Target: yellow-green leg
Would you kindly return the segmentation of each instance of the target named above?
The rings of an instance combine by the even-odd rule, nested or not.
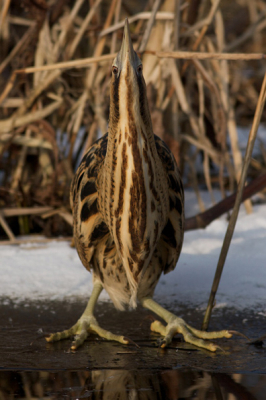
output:
[[[116,335],[112,333],[101,328],[98,323],[93,314],[94,308],[100,294],[103,289],[102,285],[97,282],[94,286],[91,296],[84,312],[76,324],[69,329],[64,331],[55,333],[50,336],[46,338],[47,342],[53,342],[57,341],[71,337],[75,335],[74,341],[71,346],[71,350],[75,350],[84,343],[90,332],[93,332],[97,334],[101,337],[110,340],[116,341],[124,344],[128,344],[129,342],[125,337]]]
[[[185,341],[194,345],[208,350],[213,352],[217,350],[218,346],[212,343],[208,343],[205,339],[214,339],[226,337],[226,338],[230,338],[233,334],[226,330],[211,332],[207,332],[198,330],[190,326],[182,319],[176,316],[162,307],[151,298],[145,298],[141,300],[142,306],[154,312],[160,317],[165,320],[167,324],[165,327],[160,321],[154,321],[151,325],[151,330],[155,332],[159,333],[164,337],[162,341],[161,347],[163,348],[170,344],[175,334],[179,333],[183,335]]]

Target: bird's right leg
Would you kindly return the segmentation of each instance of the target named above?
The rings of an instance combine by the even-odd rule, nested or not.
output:
[[[101,328],[93,314],[94,308],[98,298],[103,288],[101,284],[98,281],[94,286],[91,296],[89,300],[86,308],[84,312],[75,325],[73,325],[70,329],[55,333],[46,338],[47,342],[53,342],[75,336],[74,340],[71,346],[71,350],[75,350],[84,343],[90,332],[93,332],[99,335],[99,336],[108,340],[111,340],[119,342],[123,344],[127,344],[130,342],[123,336],[119,336],[112,333]]]
[[[213,332],[207,332],[198,330],[190,326],[182,319],[173,314],[165,309],[157,303],[151,298],[147,297],[142,299],[141,302],[142,306],[154,312],[160,317],[166,321],[167,325],[165,326],[159,321],[154,321],[151,326],[151,330],[155,332],[160,333],[163,337],[161,344],[161,348],[163,348],[170,344],[175,334],[179,333],[183,335],[185,341],[201,348],[203,348],[213,352],[214,352],[220,347],[212,343],[208,342],[204,339],[230,338],[236,332],[225,330]]]

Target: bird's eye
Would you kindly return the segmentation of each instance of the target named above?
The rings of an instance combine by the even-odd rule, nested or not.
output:
[[[143,67],[141,63],[137,68],[138,73],[141,73],[143,69]]]
[[[116,75],[118,72],[118,68],[115,66],[112,67],[112,72]]]

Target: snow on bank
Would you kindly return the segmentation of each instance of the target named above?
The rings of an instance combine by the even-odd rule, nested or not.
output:
[[[28,299],[35,300],[76,299],[81,297],[87,299],[92,289],[92,276],[82,265],[75,250],[70,247],[68,242],[53,242],[48,244],[32,244],[16,246],[0,246],[0,298],[20,301]],[[241,211],[226,262],[218,292],[217,299],[217,304],[237,307],[242,309],[248,307],[265,312],[266,286],[266,205],[254,206],[254,214],[248,215]],[[161,277],[155,293],[155,298],[168,305],[181,303],[198,307],[206,305],[227,225],[225,218],[221,218],[210,225],[204,230],[191,231],[186,233],[182,253],[175,271]],[[102,300],[108,299],[108,295],[104,292],[101,296]]]
[[[249,307],[266,312],[266,205],[255,206],[252,215],[246,215],[245,211],[241,210],[227,257],[219,287],[216,299],[217,303],[224,304],[238,308]],[[156,291],[157,296],[162,297],[167,293],[169,298],[176,299],[180,302],[188,304],[206,305],[209,295],[227,225],[225,217],[215,221],[204,230],[198,230],[186,232],[183,248],[177,267],[173,274],[162,276]]]

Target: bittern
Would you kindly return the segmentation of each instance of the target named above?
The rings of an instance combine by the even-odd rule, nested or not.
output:
[[[174,269],[180,254],[183,240],[184,224],[184,197],[181,177],[174,157],[163,141],[154,134],[147,100],[145,83],[142,73],[142,64],[132,45],[128,23],[126,19],[122,46],[113,63],[110,93],[110,112],[108,133],[93,144],[84,157],[71,184],[71,200],[73,213],[75,242],[81,261],[88,270],[92,270],[94,285],[90,299],[84,312],[76,324],[68,330],[50,335],[47,341],[52,342],[76,335],[71,349],[76,350],[84,341],[91,331],[104,338],[126,344],[128,340],[123,336],[118,336],[101,328],[93,314],[94,307],[103,288],[107,291],[116,308],[122,310],[128,305],[132,308],[136,307],[137,301],[167,322],[165,327],[159,320],[152,323],[151,330],[160,333],[163,337],[161,347],[167,346],[177,332],[183,334],[185,341],[212,351],[216,350],[217,346],[204,340],[231,336],[229,331],[212,332],[208,333],[197,330],[186,324],[184,320],[167,311],[152,299],[155,288],[162,273],[167,273]]]

